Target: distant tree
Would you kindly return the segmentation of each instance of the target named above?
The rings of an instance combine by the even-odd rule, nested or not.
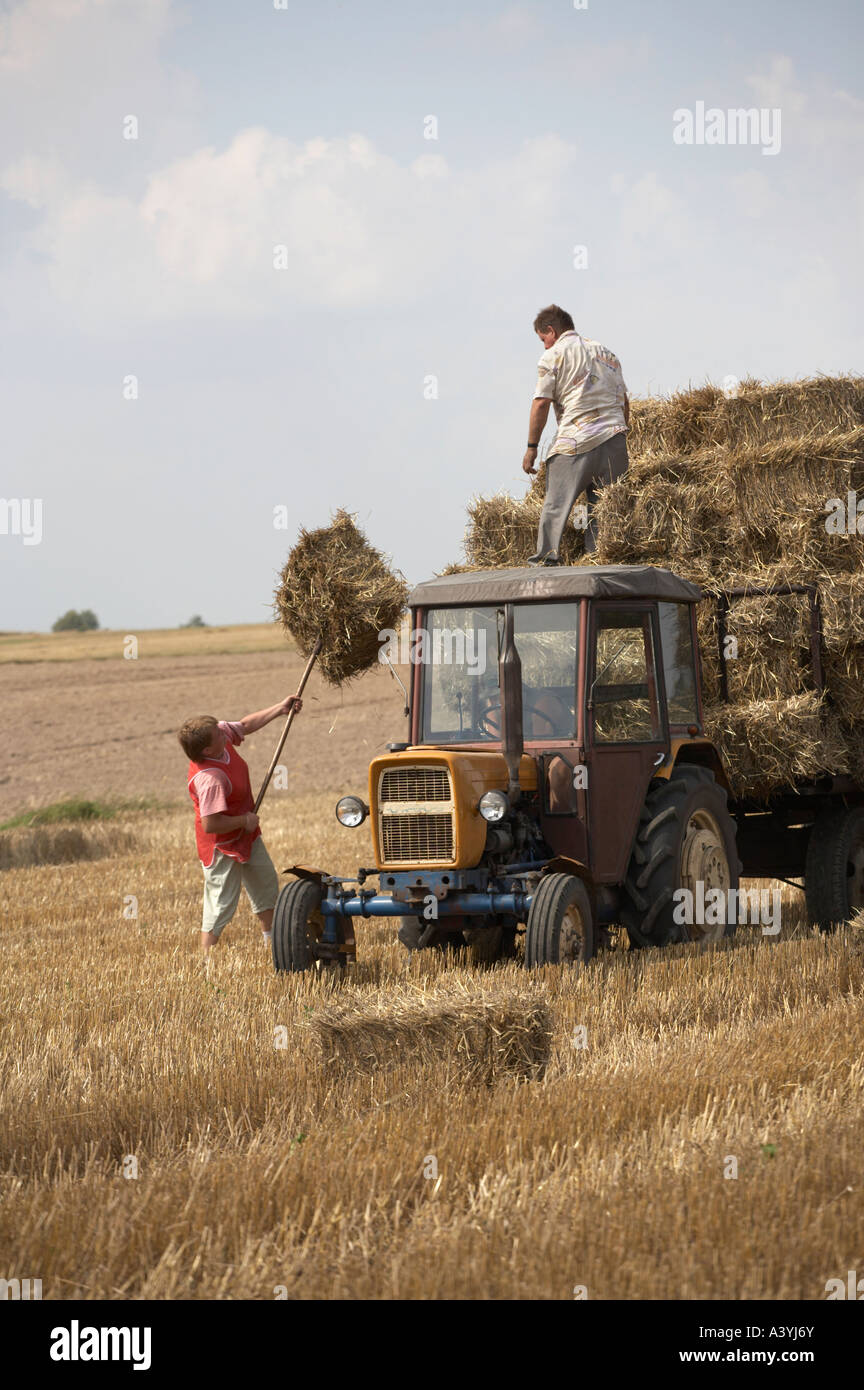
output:
[[[82,631],[95,630],[99,628],[98,618],[92,610],[87,609],[81,611],[69,610],[52,625],[52,632],[73,631]]]
[[[179,625],[183,628],[202,628],[207,626],[200,614],[195,614],[186,623]]]

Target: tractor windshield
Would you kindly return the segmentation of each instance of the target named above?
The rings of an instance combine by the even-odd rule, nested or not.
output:
[[[501,695],[498,678],[498,653],[503,630],[503,607],[433,609],[427,613],[420,660],[422,667],[422,739],[427,743],[496,742],[501,740]],[[526,741],[557,741],[574,739],[579,622],[579,603],[517,604],[514,615],[515,640],[522,665],[523,695],[523,733]]]

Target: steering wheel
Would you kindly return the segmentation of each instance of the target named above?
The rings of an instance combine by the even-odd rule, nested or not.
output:
[[[498,718],[498,728],[489,728],[488,725],[496,709],[500,715],[501,705],[501,700],[492,702],[483,713],[478,715],[478,724],[482,731],[493,737],[501,737],[501,722]],[[526,712],[540,717],[549,724],[552,736],[556,734],[556,721],[523,694],[523,717]]]

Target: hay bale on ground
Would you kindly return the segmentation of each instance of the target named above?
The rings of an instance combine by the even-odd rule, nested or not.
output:
[[[339,509],[328,527],[302,532],[281,573],[274,601],[276,617],[308,658],[319,635],[324,643],[317,663],[323,677],[333,685],[340,685],[374,664],[378,658],[381,631],[396,628],[406,605],[408,587],[403,576],[390,570],[381,553],[370,545],[349,514]]]
[[[487,1084],[506,1076],[528,1079],[542,1075],[551,1051],[552,1021],[547,1000],[534,986],[497,985],[491,992],[456,982],[426,990],[410,986],[335,1000],[318,1009],[307,1023],[318,1056],[327,1066],[339,1066],[349,1072],[365,1072],[407,1064],[432,1066],[453,1077]]]
[[[705,729],[707,736],[717,743],[729,774],[735,794],[765,801],[773,792],[792,787],[796,781],[809,781],[831,773],[846,773],[850,771],[849,757],[839,720],[818,695],[809,692],[786,699],[754,701],[735,705],[714,705],[705,710]]]

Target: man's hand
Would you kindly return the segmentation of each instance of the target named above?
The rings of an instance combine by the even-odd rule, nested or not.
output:
[[[537,448],[527,449],[523,458],[522,466],[526,474],[536,474],[538,470],[536,466],[537,456]]]
[[[293,695],[286,698],[282,703],[280,707],[279,712],[286,715],[290,713],[293,709],[298,714],[302,708],[302,700],[300,696]]]
[[[258,828],[260,823],[257,813],[253,812],[244,813],[242,818],[244,831],[251,833]]]

